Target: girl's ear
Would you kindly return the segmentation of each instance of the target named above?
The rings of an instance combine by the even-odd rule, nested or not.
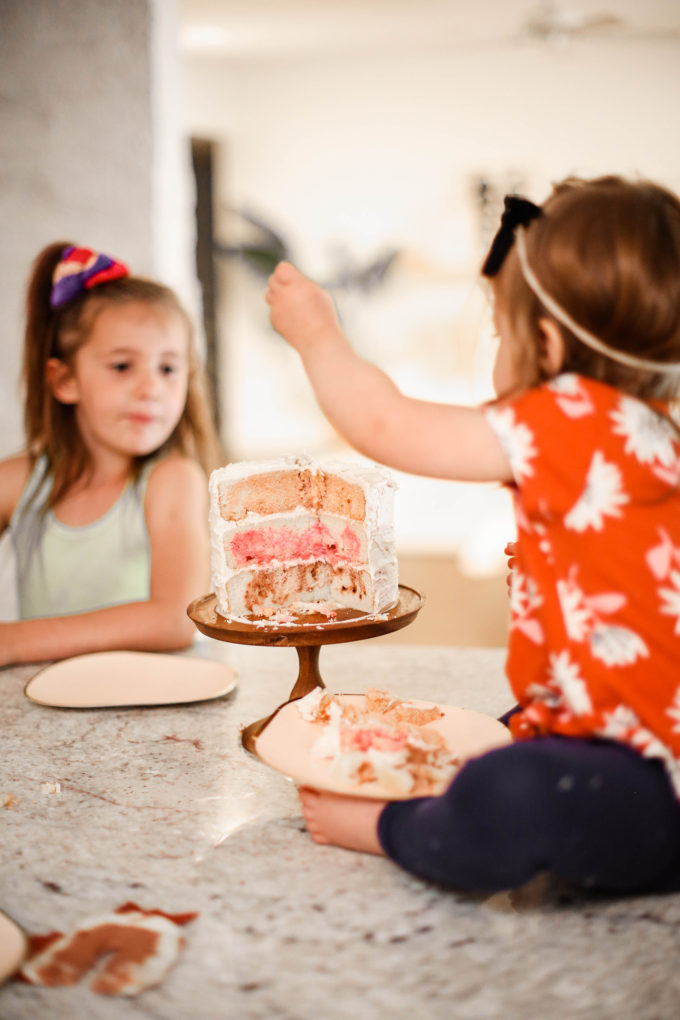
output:
[[[541,350],[539,358],[539,365],[549,378],[556,376],[561,369],[564,362],[564,340],[559,326],[550,318],[542,317],[538,323],[541,335]]]
[[[49,358],[46,367],[46,380],[53,397],[58,401],[64,404],[72,404],[77,403],[79,398],[76,380],[68,365],[59,358]]]

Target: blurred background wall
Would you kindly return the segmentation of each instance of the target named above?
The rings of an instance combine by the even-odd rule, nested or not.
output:
[[[674,127],[680,95],[680,4],[671,0],[643,3],[614,0],[475,0],[289,0],[221,3],[217,0],[182,0],[183,119],[187,133],[211,141],[222,408],[225,440],[235,460],[304,448],[317,455],[351,455],[318,412],[295,354],[271,332],[262,298],[268,266],[283,254],[331,288],[347,331],[364,355],[385,367],[405,391],[426,399],[478,401],[491,395],[489,383],[493,348],[486,297],[477,283],[477,268],[497,223],[504,192],[520,190],[541,201],[553,181],[569,174],[592,175],[612,172],[647,175],[680,189],[680,141]],[[394,639],[479,644],[502,644],[507,628],[504,545],[515,534],[508,494],[494,487],[470,486],[398,476],[397,529],[401,578],[426,592],[428,601],[417,622]]]
[[[0,0],[0,221],[2,225],[0,296],[3,312],[0,322],[0,456],[21,447],[22,435],[17,389],[20,364],[24,291],[31,263],[42,247],[55,240],[71,240],[115,254],[140,273],[159,274],[184,292],[186,300],[196,304],[193,207],[188,154],[178,114],[177,8],[172,0]]]
[[[495,226],[504,191],[521,190],[540,201],[558,177],[615,172],[653,177],[680,191],[680,141],[676,129],[680,82],[680,4],[675,0],[565,0],[559,4],[530,0],[177,0],[0,0],[0,206],[4,242],[0,250],[0,456],[22,444],[18,381],[23,291],[31,261],[46,242],[67,237],[104,249],[176,287],[196,317],[214,372],[223,439],[230,460],[306,450],[314,455],[353,456],[318,413],[295,355],[270,330],[263,298],[267,273],[282,255],[331,288],[347,331],[364,355],[386,367],[405,391],[428,399],[478,401],[488,396],[493,349],[486,298],[475,279],[479,262]],[[514,532],[507,493],[497,489],[399,477],[397,527],[402,580],[426,591],[426,609],[396,640],[496,644],[506,637],[504,545]]]

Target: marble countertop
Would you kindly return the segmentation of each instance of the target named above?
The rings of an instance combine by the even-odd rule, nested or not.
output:
[[[170,912],[200,912],[186,930],[187,944],[164,983],[128,1001],[97,996],[85,984],[63,989],[35,988],[9,981],[0,990],[1,1018],[206,1018],[335,1020],[425,1016],[442,1020],[504,1018],[676,1018],[680,1013],[680,897],[586,898],[550,883],[535,882],[517,892],[487,898],[462,895],[416,879],[384,859],[315,845],[304,830],[294,786],[241,748],[240,730],[287,698],[298,670],[294,649],[226,645],[202,638],[190,654],[223,659],[238,671],[237,690],[220,700],[187,706],[74,711],[45,708],[27,701],[22,688],[38,666],[0,670],[2,733],[0,800],[11,793],[11,806],[0,808],[0,907],[29,932],[72,929],[87,917],[110,912],[125,901]],[[401,694],[498,714],[510,705],[501,649],[422,648],[390,643],[390,637],[322,648],[320,670],[329,689],[348,693],[379,685]],[[60,783],[58,795],[44,792],[48,783]]]

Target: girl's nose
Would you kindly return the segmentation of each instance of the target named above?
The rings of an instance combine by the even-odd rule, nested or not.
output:
[[[139,395],[146,397],[150,397],[155,395],[159,381],[157,373],[150,367],[145,367],[140,369],[136,381],[136,390]]]

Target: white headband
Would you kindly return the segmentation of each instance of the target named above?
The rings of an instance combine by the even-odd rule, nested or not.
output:
[[[577,323],[542,287],[528,263],[526,248],[524,227],[518,226],[515,231],[516,246],[522,273],[527,284],[551,314],[584,343],[592,349],[609,358],[625,365],[661,373],[680,372],[680,362],[660,362],[636,356],[609,346]]]

